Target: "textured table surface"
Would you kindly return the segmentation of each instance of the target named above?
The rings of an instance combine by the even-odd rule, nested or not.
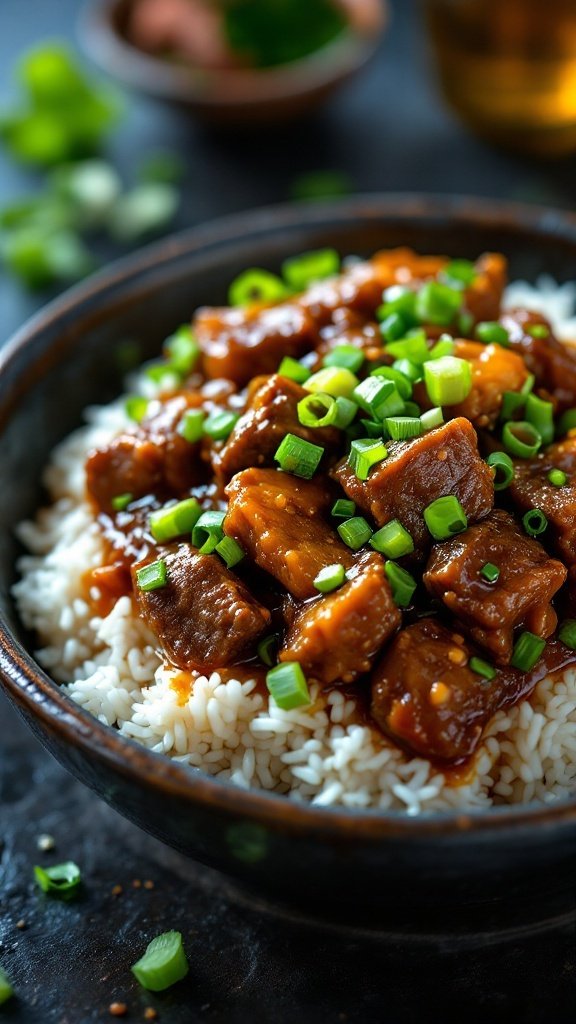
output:
[[[0,1010],[1,1019],[22,1024],[75,1024],[111,1020],[107,1006],[116,999],[129,1005],[126,1020],[141,1021],[151,1005],[165,1024],[208,1022],[280,1024],[328,1022],[411,1024],[462,1019],[472,1021],[569,1022],[576,1016],[576,934],[569,926],[543,934],[519,936],[498,946],[395,944],[378,935],[330,928],[276,913],[235,891],[226,880],[179,857],[120,818],[70,777],[45,753],[0,696],[0,960],[12,978],[19,997]],[[175,148],[186,158],[186,188],[178,225],[185,226],[232,211],[288,198],[292,179],[306,170],[339,168],[348,172],[357,190],[421,190],[509,197],[571,207],[575,196],[575,160],[555,165],[533,164],[493,151],[465,132],[441,105],[427,71],[416,3],[397,0],[393,25],[373,66],[309,124],[267,137],[265,146],[212,136],[179,115],[142,100],[132,103],[113,154],[128,177],[134,169],[134,154]],[[74,39],[75,0],[2,0],[0,7],[0,100],[8,97],[14,54],[45,36]],[[146,996],[128,970],[153,935],[170,928],[182,929],[191,964],[189,978],[164,996]],[[50,901],[33,889],[32,865],[70,858],[81,864],[86,882],[81,899],[69,904]],[[4,340],[39,304],[0,275],[0,340]],[[1,200],[29,192],[35,180],[0,157]],[[39,834],[52,833],[57,845],[53,855],[37,851]]]

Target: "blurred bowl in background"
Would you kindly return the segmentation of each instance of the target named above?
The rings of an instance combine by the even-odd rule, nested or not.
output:
[[[82,11],[79,26],[80,40],[88,54],[103,70],[129,87],[183,108],[206,121],[231,127],[274,123],[299,117],[318,105],[362,69],[376,50],[386,22],[385,4],[381,4],[376,17],[374,2],[366,3],[367,17],[361,17],[363,0],[357,0],[359,15],[331,42],[302,59],[267,68],[201,68],[146,53],[135,46],[128,37],[128,27],[136,0],[89,0]]]

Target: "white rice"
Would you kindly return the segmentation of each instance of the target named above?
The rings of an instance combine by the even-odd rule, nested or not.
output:
[[[568,670],[559,678],[542,680],[531,697],[507,712],[499,712],[490,723],[475,761],[473,776],[460,785],[451,785],[442,772],[423,759],[408,757],[375,730],[357,723],[354,702],[335,690],[326,696],[313,687],[310,708],[284,712],[260,694],[254,682],[222,681],[217,673],[196,680],[190,698],[184,701],[170,684],[177,672],[163,662],[155,639],[138,618],[129,597],[120,598],[108,616],[100,619],[82,596],[82,575],[102,563],[102,545],[92,512],[84,500],[84,463],[88,450],[109,440],[119,429],[129,427],[121,401],[110,406],[87,410],[88,426],[76,432],[55,450],[44,479],[55,504],[19,527],[19,536],[30,553],[19,560],[21,579],[13,589],[23,623],[40,637],[44,645],[35,656],[72,698],[101,721],[155,751],[244,788],[255,787],[321,805],[405,810],[410,816],[426,811],[484,809],[496,803],[550,802],[569,795],[576,787],[576,671]],[[536,288],[517,282],[507,292],[507,305],[524,305],[547,313],[566,342],[576,338],[576,284],[558,286],[543,278]]]

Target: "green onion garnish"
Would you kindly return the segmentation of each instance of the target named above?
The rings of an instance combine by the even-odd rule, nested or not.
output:
[[[226,440],[232,431],[239,418],[239,414],[228,410],[223,410],[213,413],[207,417],[203,425],[204,434],[210,437],[213,441]]]
[[[186,533],[190,533],[202,514],[200,503],[194,498],[189,498],[150,513],[149,520],[150,531],[155,541],[160,542],[167,541]]]
[[[13,994],[13,988],[5,971],[0,966],[0,1006],[9,1000]]]
[[[363,410],[372,416],[373,419],[383,419],[381,412],[385,405],[386,401],[396,390],[395,384],[389,380],[385,380],[379,377],[369,376],[355,387],[353,393],[354,399]]]
[[[527,396],[531,392],[534,386],[535,382],[535,374],[530,373],[521,388],[521,393]]]
[[[441,407],[435,407],[426,411],[420,415],[420,421],[424,432],[428,431],[444,424],[443,412]]]
[[[447,335],[443,335],[433,347],[429,350],[429,359],[434,360],[446,356],[453,356],[455,349],[455,344],[453,338]]]
[[[282,266],[283,277],[290,288],[297,292],[303,291],[311,284],[337,274],[340,269],[340,257],[336,250],[329,248],[317,250],[303,253],[297,256],[285,260]]]
[[[557,432],[560,437],[566,434],[570,431],[576,429],[576,409],[573,408],[566,411],[562,414],[558,422],[557,428]]]
[[[405,401],[404,408],[404,415],[409,417],[413,417],[420,418],[421,414],[421,409],[419,405],[413,401],[409,400]]]
[[[480,575],[489,583],[495,583],[498,579],[500,575],[500,569],[492,563],[486,562],[480,571]]]
[[[34,867],[35,880],[43,892],[66,899],[72,898],[78,891],[81,881],[81,873],[79,867],[72,861],[44,868],[39,866]]]
[[[280,643],[280,638],[279,634],[271,634],[260,641],[257,646],[257,654],[261,661],[268,667],[273,667],[277,661],[277,655]]]
[[[458,499],[454,495],[449,495],[438,498],[427,506],[424,511],[424,518],[427,526],[434,539],[439,541],[447,539],[465,530],[468,524],[467,517]]]
[[[364,432],[363,436],[367,438],[388,438],[388,433],[384,425],[381,421],[372,420],[365,418],[361,418],[360,423]],[[359,438],[353,438],[350,440],[355,440]]]
[[[298,420],[304,427],[317,428],[329,426],[335,424],[338,416],[338,410],[336,399],[326,393],[319,392],[309,394],[299,401],[297,407]]]
[[[547,530],[548,522],[546,515],[539,508],[533,508],[523,515],[522,521],[525,531],[528,535],[533,537],[538,536]]]
[[[229,306],[243,306],[261,302],[265,303],[278,301],[286,296],[288,291],[283,281],[277,276],[265,270],[258,268],[244,270],[230,285],[228,296]]]
[[[169,931],[158,936],[150,942],[143,956],[132,966],[132,971],[142,987],[150,991],[157,992],[165,990],[184,978],[188,974],[189,968],[182,942],[182,934],[177,931]]]
[[[424,331],[418,329],[410,333],[400,340],[390,343],[385,346],[386,353],[392,356],[395,360],[404,359],[419,365],[423,364],[429,357],[429,351],[426,339],[426,335]]]
[[[406,333],[408,325],[401,313],[397,312],[392,312],[383,319],[379,325],[380,332],[384,340],[389,343],[401,339]]]
[[[278,374],[301,384],[305,383],[310,378],[311,374],[310,370],[300,362],[291,357],[284,357],[281,362],[278,368]]]
[[[576,620],[572,619],[568,619],[563,622],[559,629],[558,634],[559,640],[572,650],[576,650]]]
[[[498,451],[490,454],[486,460],[487,464],[494,470],[494,479],[493,483],[495,491],[499,491],[508,487],[514,478],[514,467],[510,456],[503,452]]]
[[[278,707],[283,710],[290,710],[310,704],[310,695],[306,678],[299,663],[295,662],[284,662],[271,669],[266,676],[266,683],[268,690]]]
[[[340,429],[344,429],[350,425],[354,419],[358,411],[358,407],[356,403],[339,395],[336,399],[336,408],[337,406],[336,419],[334,425]]]
[[[145,418],[148,406],[148,399],[141,396],[131,395],[126,398],[125,403],[125,410],[128,417],[138,424]]]
[[[423,371],[421,365],[406,358],[397,358],[394,362],[391,368],[386,369],[393,369],[399,372],[413,384],[423,379]]]
[[[416,306],[416,292],[409,288],[402,285],[393,285],[386,289],[383,295],[383,304],[377,311],[377,318],[382,321],[392,314],[397,313],[401,314],[408,327],[417,325]]]
[[[338,345],[323,360],[324,367],[332,367],[345,368],[356,374],[362,366],[365,360],[364,352],[352,345]]]
[[[416,315],[422,323],[445,326],[453,322],[462,305],[462,295],[461,290],[452,288],[447,285],[434,281],[429,281],[418,291],[416,301]]]
[[[350,399],[354,390],[358,383],[358,378],[348,369],[344,367],[333,367],[329,366],[323,368],[312,375],[304,384],[305,390],[312,392],[325,392],[335,397],[342,397]]]
[[[124,511],[132,501],[134,497],[133,493],[127,492],[113,497],[111,503],[112,507],[114,511]]]
[[[509,333],[502,325],[496,322],[482,322],[477,324],[475,333],[478,340],[485,344],[497,344],[504,347],[509,347]]]
[[[526,399],[525,414],[525,419],[533,425],[541,436],[543,444],[548,444],[552,442],[554,438],[554,407],[552,402],[545,401],[533,394],[529,394]]]
[[[514,646],[511,662],[511,666],[525,672],[530,671],[537,663],[545,647],[545,640],[527,631],[522,633]]]
[[[526,421],[510,421],[504,425],[502,436],[502,441],[507,451],[513,456],[523,458],[529,458],[535,455],[541,446],[542,442],[542,438],[540,434],[533,424]]]
[[[404,440],[420,436],[422,432],[422,424],[420,418],[417,417],[400,416],[396,417],[387,417],[384,422],[392,440]]]
[[[199,518],[193,528],[192,533],[192,544],[198,549],[201,554],[210,554],[214,552],[217,545],[224,537],[223,524],[226,512],[211,510],[203,513]]]
[[[196,443],[202,439],[204,432],[205,412],[201,409],[189,409],[184,414],[177,429],[179,434],[190,444]]]
[[[565,485],[568,479],[567,475],[564,471],[557,469],[551,469],[548,474],[548,479],[551,484],[557,487],[561,487]]]
[[[496,677],[497,673],[496,669],[489,663],[484,660],[477,657],[472,657],[469,662],[470,669],[477,674],[482,676],[488,680],[492,680]]]
[[[412,384],[412,380],[408,377],[400,370],[394,367],[382,366],[372,370],[370,376],[383,378],[391,381],[395,384],[396,388],[403,399],[407,400],[411,398],[413,390]]]
[[[425,362],[424,367],[424,376],[427,392],[431,402],[436,406],[451,405],[457,404],[465,400],[472,387],[472,370],[471,365],[468,361],[452,356],[445,356],[436,360]]]
[[[163,588],[167,582],[167,568],[165,560],[159,559],[137,570],[136,575],[138,588],[144,592],[148,592]]]
[[[340,587],[345,582],[346,576],[345,569],[342,564],[333,564],[323,568],[317,575],[313,582],[316,589],[322,593],[329,593]]]
[[[354,517],[337,526],[337,531],[340,537],[345,544],[353,550],[358,550],[369,540],[372,535],[372,530],[366,520],[362,517]]]
[[[170,369],[183,378],[193,372],[200,355],[200,347],[196,338],[193,334],[190,326],[184,324],[164,342],[164,349],[169,363]]]
[[[354,501],[347,499],[338,499],[333,506],[331,510],[331,515],[338,518],[350,518],[354,516],[356,510],[356,506]]]
[[[370,545],[377,551],[383,554],[390,559],[396,559],[414,552],[414,545],[412,537],[409,532],[405,529],[399,520],[393,520],[374,533],[370,539]]]
[[[528,327],[527,332],[530,336],[536,339],[541,339],[548,338],[550,332],[548,327],[544,324],[535,324]]]
[[[360,439],[352,441],[348,462],[358,479],[364,481],[368,479],[371,469],[377,464],[387,458],[387,450],[382,440],[374,439]]]
[[[239,543],[231,537],[225,536],[216,544],[215,550],[218,555],[222,558],[228,568],[231,569],[241,561],[245,556],[245,552]]]
[[[274,456],[275,461],[279,463],[280,468],[284,471],[305,479],[312,479],[324,453],[324,448],[288,433],[281,442]]]
[[[470,312],[466,311],[457,316],[457,328],[461,337],[467,338],[471,338],[472,330],[474,323],[474,317]]]
[[[392,596],[396,605],[401,608],[409,607],[412,601],[413,595],[417,587],[417,583],[412,575],[393,561],[386,561],[385,566],[385,571],[392,590]]]
[[[452,287],[459,288],[471,286],[476,276],[476,269],[473,263],[465,259],[455,259],[447,264],[441,272],[440,276],[449,283]]]
[[[513,392],[507,391],[503,393],[501,411],[500,416],[503,421],[507,421],[514,418],[515,414],[524,408],[527,396],[522,392]]]

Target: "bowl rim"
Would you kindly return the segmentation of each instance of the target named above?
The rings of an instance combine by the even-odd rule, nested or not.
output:
[[[356,838],[376,843],[396,835],[409,842],[431,835],[449,841],[459,835],[479,838],[513,828],[518,837],[535,826],[549,830],[576,826],[576,794],[548,804],[507,805],[480,810],[433,812],[411,817],[405,811],[315,806],[262,790],[247,790],[181,765],[165,755],[155,753],[100,722],[64,694],[14,636],[4,614],[0,612],[0,679],[9,696],[31,719],[38,718],[66,744],[83,748],[90,757],[138,785],[148,784],[181,801],[204,805],[229,815],[298,834],[330,836],[334,841]],[[175,234],[114,262],[50,302],[24,324],[0,350],[0,380],[36,337],[91,301],[99,298],[102,308],[117,291],[178,261],[210,248],[234,244],[251,236],[264,240],[283,230],[312,227],[338,228],[371,217],[399,222],[417,220],[432,230],[435,222],[449,220],[458,225],[497,227],[561,238],[576,246],[576,215],[556,209],[482,198],[402,193],[375,193],[331,201],[282,204],[229,215]]]
[[[170,62],[141,50],[118,32],[114,25],[114,14],[122,0],[86,0],[78,15],[78,32],[81,42],[89,56],[105,71],[129,86],[166,99],[177,100],[182,103],[197,102],[206,108],[259,106],[277,100],[295,99],[328,87],[363,66],[376,50],[387,22],[387,13],[383,17],[380,27],[371,34],[349,25],[331,41],[307,56],[278,66],[260,69],[202,69]]]

